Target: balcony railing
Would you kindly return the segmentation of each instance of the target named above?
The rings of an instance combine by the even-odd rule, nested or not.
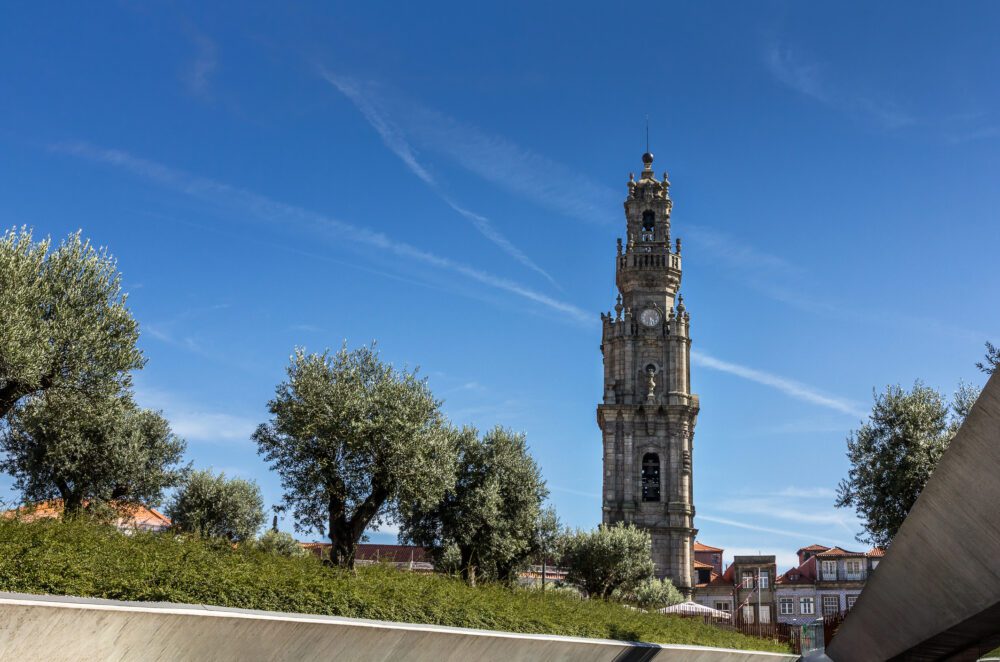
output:
[[[849,572],[845,570],[839,569],[835,572],[820,571],[819,581],[866,581],[869,572],[865,570]]]

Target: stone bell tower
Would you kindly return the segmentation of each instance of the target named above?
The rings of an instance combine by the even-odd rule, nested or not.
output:
[[[690,389],[690,317],[678,292],[681,280],[681,240],[671,250],[669,181],[665,172],[659,181],[652,170],[653,155],[647,152],[642,157],[644,166],[638,181],[630,174],[625,210],[628,237],[625,246],[618,238],[615,268],[618,295],[614,313],[602,314],[602,350],[604,365],[604,400],[597,408],[597,421],[603,437],[603,523],[631,522],[650,531],[652,538],[652,554],[657,576],[669,578],[688,598],[692,592],[693,541],[697,532],[693,527],[692,448],[699,401]]]

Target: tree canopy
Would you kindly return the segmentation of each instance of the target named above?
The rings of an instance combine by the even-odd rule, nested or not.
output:
[[[158,412],[138,408],[128,393],[90,395],[80,391],[55,388],[31,397],[15,406],[8,416],[8,426],[0,436],[0,468],[14,476],[16,488],[22,491],[26,502],[62,498],[66,515],[76,514],[85,506],[136,504],[152,506],[161,502],[164,490],[181,482],[187,470],[181,463],[186,443],[171,432],[168,422]]]
[[[297,530],[327,532],[332,544],[331,563],[353,567],[356,546],[366,529],[389,520],[402,509],[436,503],[453,484],[455,451],[437,400],[417,374],[397,370],[381,361],[374,346],[348,351],[346,346],[336,353],[309,354],[297,349],[287,370],[287,380],[280,384],[268,406],[273,419],[253,433],[259,452],[280,475],[283,487],[283,507],[291,510]]]
[[[985,344],[986,354],[985,352],[984,360],[976,363],[976,367],[984,373],[991,374],[1000,369],[1000,348],[987,341]]]
[[[236,478],[228,480],[223,472],[216,476],[209,470],[192,472],[176,492],[167,507],[167,514],[171,518],[173,526],[182,531],[196,533],[205,537],[223,538],[232,542],[240,542],[253,539],[265,520],[261,490],[255,482]]]
[[[458,452],[457,471],[453,487],[436,503],[426,502],[403,512],[401,519],[401,538],[432,549],[440,560],[451,552],[463,577],[474,585],[479,578],[511,582],[531,554],[538,549],[539,521],[542,503],[548,493],[538,467],[528,452],[525,436],[498,426],[479,438],[477,431],[471,428],[453,431],[454,444]]]
[[[0,402],[0,417],[5,416],[23,397],[55,387],[76,388],[90,392],[101,389],[112,394],[129,385],[129,371],[141,368],[145,361],[136,346],[139,328],[127,308],[116,261],[104,250],[94,248],[77,233],[71,235],[53,250],[49,238],[34,243],[30,229],[11,229],[0,236]]]
[[[654,566],[651,556],[651,536],[649,532],[633,525],[620,522],[610,526],[602,524],[594,531],[576,531],[565,536],[562,543],[562,563],[568,569],[566,581],[581,586],[591,597],[609,598],[616,590],[627,591],[634,589],[653,576]]]
[[[836,506],[841,507],[854,507],[863,524],[864,530],[857,540],[880,547],[889,545],[979,393],[977,388],[961,385],[950,406],[936,390],[917,381],[909,392],[897,385],[887,387],[884,393],[875,393],[872,411],[867,421],[849,435],[847,441],[850,469],[847,478],[840,481]]]

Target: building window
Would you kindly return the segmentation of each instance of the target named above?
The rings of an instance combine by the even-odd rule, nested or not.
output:
[[[791,598],[780,598],[779,601],[780,614],[785,615],[789,615],[794,614],[794,600]]]
[[[722,602],[718,601],[714,603],[714,608],[719,611],[730,612],[731,606],[729,602]]]
[[[840,602],[839,595],[824,595],[822,598],[822,607],[824,616],[838,614],[840,610]]]
[[[829,581],[837,579],[837,561],[824,560],[822,563],[822,579]]]
[[[806,615],[811,615],[815,614],[815,605],[813,597],[801,597],[800,600],[800,610],[801,614]]]
[[[741,586],[745,589],[750,589],[754,588],[754,575],[753,571],[747,570],[742,571],[742,581]]]
[[[648,453],[643,457],[642,464],[642,498],[644,502],[656,502],[660,501],[660,464],[658,455],[652,453]]]
[[[769,586],[769,574],[766,570],[761,570],[759,574],[759,587],[762,589],[767,589]]]
[[[766,605],[761,605],[759,613],[759,622],[762,624],[771,623],[770,612],[770,607]]]
[[[754,623],[754,609],[752,605],[745,605],[742,609],[743,622],[750,624]]]
[[[862,562],[858,559],[851,559],[846,561],[846,567],[847,579],[852,580],[858,580],[862,579]]]
[[[846,605],[848,611],[853,608],[856,602],[858,595],[846,595]]]

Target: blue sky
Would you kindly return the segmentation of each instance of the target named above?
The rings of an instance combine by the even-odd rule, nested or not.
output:
[[[248,441],[296,344],[312,350],[378,341],[387,361],[421,367],[452,420],[485,428],[498,423],[526,432],[564,522],[589,528],[600,520],[600,442],[594,411],[601,392],[600,313],[614,306],[613,258],[629,171],[639,171],[647,114],[656,170],[671,172],[674,235],[684,238],[684,296],[692,315],[693,385],[703,404],[694,442],[695,497],[700,541],[736,552],[776,553],[785,567],[798,547],[815,542],[857,547],[853,514],[832,508],[835,486],[847,470],[844,439],[870,406],[872,389],[920,378],[950,394],[961,380],[983,383],[974,367],[986,339],[998,340],[995,198],[1000,167],[1000,93],[996,4],[864,3],[649,3],[620,8],[601,3],[399,6],[395,3],[299,3],[292,7],[123,2],[103,6],[7,8],[0,36],[0,221],[59,237],[79,228],[118,257],[149,363],[136,380],[140,402],[165,410],[196,464],[259,481],[268,504],[278,503],[281,488]]]

